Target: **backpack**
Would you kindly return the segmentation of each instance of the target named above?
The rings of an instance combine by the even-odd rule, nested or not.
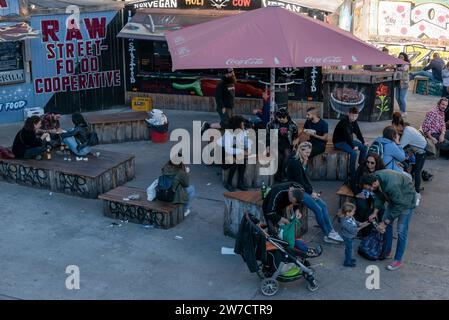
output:
[[[173,189],[173,185],[174,175],[161,175],[158,179],[158,180],[156,188],[156,199],[161,201],[168,202],[174,202],[175,190]]]
[[[371,145],[368,150],[368,152],[367,154],[373,153],[378,155],[380,159],[383,159],[384,151],[384,145],[380,142],[377,140],[375,140]]]
[[[15,156],[12,151],[8,148],[1,146],[0,147],[0,159],[14,159],[15,157]]]
[[[363,238],[359,246],[358,250],[358,254],[368,260],[372,261],[379,260],[382,256],[384,248],[385,242],[385,235],[381,233],[374,229],[367,236]]]
[[[94,146],[99,144],[99,141],[97,133],[93,130],[93,128],[91,124],[88,124],[88,145],[90,146]]]

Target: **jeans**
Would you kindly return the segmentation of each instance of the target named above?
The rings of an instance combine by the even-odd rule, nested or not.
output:
[[[84,156],[90,153],[91,151],[91,147],[89,146],[87,146],[79,150],[77,149],[78,145],[78,144],[75,138],[72,136],[73,137],[68,137],[63,139],[63,141],[74,154],[78,156]]]
[[[353,262],[352,259],[352,254],[353,248],[352,250],[353,244],[353,240],[352,238],[342,237],[344,241],[345,247],[345,258],[344,263],[346,264],[350,264]]]
[[[421,71],[414,72],[410,72],[409,75],[409,80],[413,80],[416,76],[424,76],[429,78],[429,81],[438,82],[442,82],[437,80],[436,80],[432,72],[428,71],[421,70]]]
[[[326,236],[333,230],[332,224],[330,220],[326,203],[320,199],[315,200],[308,194],[304,192],[303,202],[306,206],[308,208],[314,212],[316,220],[318,224],[321,228],[323,232]]]
[[[277,172],[275,176],[275,180],[281,181],[285,178],[286,174],[286,169],[292,152],[291,148],[284,148],[283,150],[279,148],[278,167],[278,168]]]
[[[312,143],[312,150],[309,158],[313,158],[314,157],[325,152],[326,146],[325,144],[317,143]]]
[[[191,206],[191,203],[195,196],[195,187],[193,185],[189,185],[189,186],[185,188],[186,191],[188,195],[189,200],[188,201],[185,205],[185,210],[190,210]]]
[[[445,135],[445,139],[443,143],[439,143],[439,141],[436,145],[439,149],[445,151],[449,151],[449,130],[448,130]],[[433,133],[432,136],[438,140],[439,140],[439,133]]]
[[[426,158],[426,154],[425,153],[421,154],[416,153],[415,158],[415,164],[413,169],[412,174],[414,180],[415,188],[416,192],[420,193],[421,181],[421,175],[425,162]]]
[[[301,251],[306,252],[308,251],[308,247],[305,243],[304,241],[297,239],[295,241],[295,248]]]
[[[408,209],[401,213],[399,217],[398,216],[397,227],[398,237],[396,251],[394,259],[396,261],[401,261],[406,248],[407,243],[407,239],[409,224],[413,211],[413,209]],[[392,249],[393,235],[393,227],[392,225],[393,221],[390,221],[390,224],[387,225],[385,234],[386,236],[385,255],[389,255]],[[385,214],[388,218],[390,209],[391,208],[387,207]]]
[[[46,150],[46,148],[42,146],[43,147],[35,147],[27,149],[25,151],[23,158],[26,159],[30,159],[34,158],[39,155],[42,155]]]
[[[404,88],[402,88],[399,86],[397,86],[396,89],[396,100],[399,106],[401,112],[406,112],[406,98],[408,90],[408,87]]]
[[[356,169],[357,151],[353,150],[348,144],[344,142],[340,142],[340,143],[335,144],[335,147],[347,153],[349,153],[350,157],[350,174],[351,178],[355,178]],[[353,145],[357,147],[360,151],[359,162],[360,164],[366,157],[368,148],[363,144],[357,140],[353,140]]]

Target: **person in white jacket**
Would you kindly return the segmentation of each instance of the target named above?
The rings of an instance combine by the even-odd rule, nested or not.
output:
[[[224,135],[217,141],[218,145],[223,148],[223,169],[230,169],[228,177],[224,184],[225,188],[229,191],[236,191],[232,184],[233,177],[236,171],[238,172],[238,179],[237,188],[246,192],[247,188],[244,182],[244,176],[246,168],[246,160],[251,150],[252,142],[249,138],[246,130],[245,129],[245,119],[241,116],[232,116],[228,122],[228,127],[225,131]],[[243,158],[243,163],[239,163],[238,158]]]
[[[448,97],[449,99],[449,62],[448,62],[442,71],[443,89],[442,93],[442,97]]]

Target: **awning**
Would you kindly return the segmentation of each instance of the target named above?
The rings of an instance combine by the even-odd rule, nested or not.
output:
[[[0,42],[16,41],[20,41],[31,38],[35,38],[39,37],[39,31],[32,29],[25,21],[20,23],[16,23],[0,24]]]
[[[139,10],[123,28],[117,36],[121,38],[130,38],[146,40],[154,40],[165,41],[165,32],[177,30],[190,26],[238,13],[239,12],[208,10],[184,10],[174,9],[166,10],[151,9],[147,10]]]

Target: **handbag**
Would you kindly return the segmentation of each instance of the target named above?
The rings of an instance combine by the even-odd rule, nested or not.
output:
[[[433,139],[428,138],[420,128],[419,131],[424,138],[425,138],[427,143],[425,149],[427,157],[428,156],[435,156],[437,153],[437,149],[435,143],[431,140]]]

